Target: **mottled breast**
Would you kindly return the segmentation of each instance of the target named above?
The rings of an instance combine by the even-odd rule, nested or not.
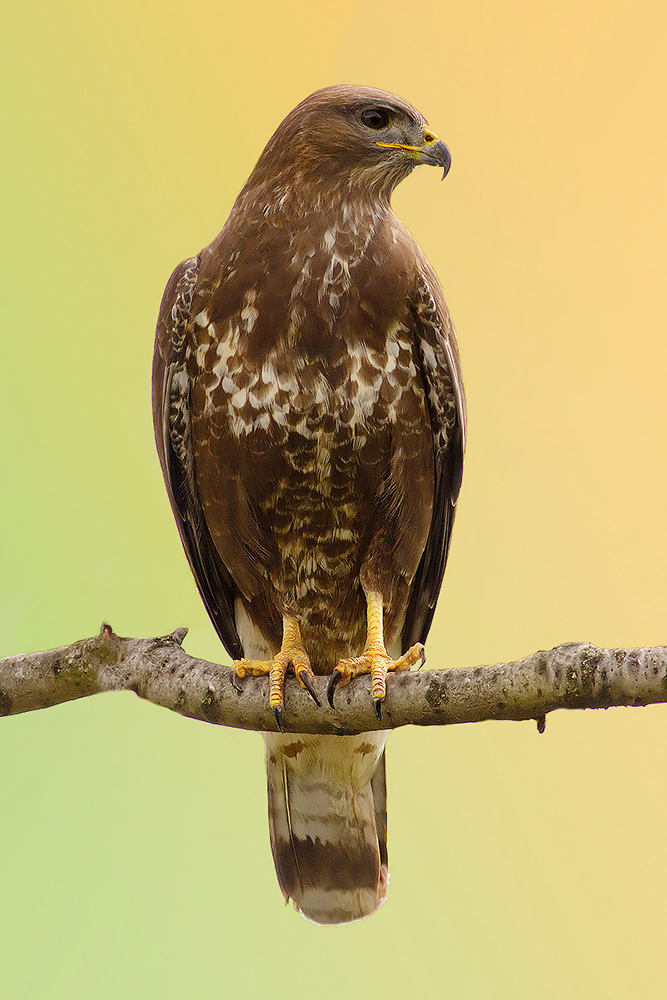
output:
[[[323,629],[328,621],[361,634],[365,609],[358,573],[374,532],[394,501],[386,484],[397,447],[421,458],[425,480],[433,463],[423,390],[417,369],[406,290],[399,280],[393,288],[377,288],[377,268],[392,252],[391,229],[379,236],[374,230],[325,229],[318,251],[290,246],[290,266],[276,269],[283,276],[279,284],[270,275],[231,294],[239,263],[208,292],[199,292],[188,365],[199,444],[220,457],[221,490],[225,488],[224,467],[244,485],[266,553],[256,566],[285,608],[297,608],[306,628]],[[210,484],[202,490],[208,521],[231,516],[218,510]],[[230,316],[229,302],[237,305]]]

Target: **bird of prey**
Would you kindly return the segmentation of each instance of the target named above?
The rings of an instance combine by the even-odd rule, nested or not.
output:
[[[283,731],[284,679],[289,671],[315,696],[313,674],[330,674],[328,697],[357,674],[370,674],[371,696],[380,715],[388,671],[406,669],[420,661],[444,572],[463,467],[465,403],[455,334],[438,279],[412,236],[392,212],[389,199],[395,186],[421,163],[450,169],[449,151],[414,107],[394,94],[359,86],[333,86],[309,95],[280,123],[242,189],[220,234],[198,255],[179,264],[166,286],[158,321],[153,373],[154,422],[160,461],[181,538],[202,599],[239,676],[266,673],[278,731],[264,734],[272,850],[281,890],[307,918],[321,924],[343,923],[371,914],[384,900],[388,881],[384,749],[387,731],[352,736],[287,734]]]

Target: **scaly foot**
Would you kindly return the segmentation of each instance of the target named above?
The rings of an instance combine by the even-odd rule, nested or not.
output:
[[[418,642],[398,659],[393,660],[383,647],[367,648],[361,656],[339,661],[332,673],[327,690],[328,703],[334,708],[334,693],[337,686],[347,684],[352,678],[361,674],[371,674],[371,693],[377,718],[381,718],[381,707],[386,695],[386,676],[388,671],[408,670],[418,662],[424,663],[424,646]]]
[[[319,707],[320,703],[314,688],[313,681],[314,677],[308,656],[303,646],[297,619],[286,615],[283,620],[283,641],[280,651],[269,661],[245,659],[234,661],[233,666],[236,676],[240,679],[249,674],[253,676],[269,675],[270,705],[273,709],[278,728],[283,731],[284,693],[285,677],[290,670],[295,674],[301,686],[305,688]]]

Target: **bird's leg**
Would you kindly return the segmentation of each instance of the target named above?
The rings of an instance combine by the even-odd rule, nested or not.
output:
[[[340,660],[334,669],[328,685],[327,694],[330,705],[334,707],[333,701],[334,691],[339,684],[346,684],[354,677],[360,674],[371,674],[371,692],[376,713],[380,718],[382,703],[386,695],[386,676],[388,671],[409,669],[419,661],[424,662],[424,652],[423,645],[419,643],[414,645],[398,659],[394,660],[388,655],[384,642],[383,623],[383,603],[381,595],[376,592],[368,592],[366,596],[367,606],[367,635],[364,652],[358,657]]]
[[[310,694],[316,704],[321,706],[313,685],[313,674],[308,656],[303,645],[298,620],[290,615],[283,615],[283,638],[280,650],[270,661],[243,659],[234,661],[233,668],[238,678],[242,678],[249,674],[255,676],[267,674],[269,678],[270,705],[273,709],[278,727],[282,730],[282,725],[284,706],[284,690],[285,676],[292,669],[300,683]]]

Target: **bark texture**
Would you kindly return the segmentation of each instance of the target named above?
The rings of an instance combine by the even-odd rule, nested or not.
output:
[[[336,690],[335,711],[326,704],[327,677],[315,677],[315,687],[323,706],[319,709],[292,676],[286,680],[285,731],[346,735],[407,725],[443,725],[490,720],[536,720],[541,731],[547,714],[553,710],[634,706],[667,702],[667,647],[632,649],[602,649],[586,643],[571,643],[533,654],[515,662],[440,671],[424,670],[389,675],[381,721],[374,714],[368,678],[362,677]],[[276,723],[269,705],[267,679],[249,677],[238,683],[231,669],[189,656],[181,647],[187,631],[184,627],[160,638],[120,638],[105,622],[99,635],[61,648],[0,659],[0,715],[19,714],[106,691],[129,690],[156,704],[201,721],[251,730],[275,730]]]

